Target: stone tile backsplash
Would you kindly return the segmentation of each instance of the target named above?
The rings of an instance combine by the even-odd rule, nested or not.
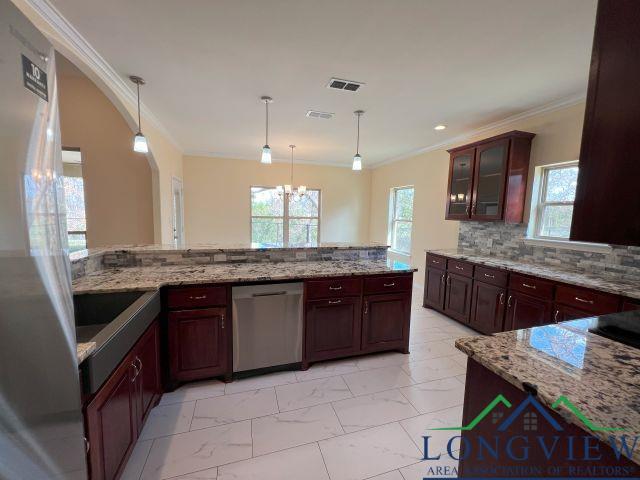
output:
[[[612,246],[612,251],[607,253],[599,253],[527,244],[525,242],[527,228],[525,224],[513,225],[496,222],[460,222],[458,245],[460,249],[472,251],[476,254],[500,257],[523,262],[557,266],[587,273],[600,274],[604,276],[632,280],[640,279],[640,247],[626,246]]]

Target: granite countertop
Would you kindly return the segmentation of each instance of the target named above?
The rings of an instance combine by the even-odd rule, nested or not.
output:
[[[522,262],[491,256],[484,256],[471,252],[455,250],[427,250],[428,253],[471,262],[487,266],[561,282],[569,284],[588,288],[636,299],[640,299],[640,281],[626,280],[581,272],[559,267]]]
[[[83,343],[77,343],[77,356],[78,364],[82,363],[96,348],[96,342],[85,342]]]
[[[75,294],[126,291],[151,291],[167,285],[229,283],[307,279],[311,278],[415,272],[417,270],[404,263],[388,260],[281,262],[277,263],[227,263],[204,265],[188,265],[139,267],[121,268],[101,270],[79,278],[73,282],[73,289]]]
[[[640,432],[640,350],[589,332],[599,322],[624,319],[629,322],[640,322],[640,310],[613,314],[528,329],[505,332],[493,335],[458,339],[455,343],[457,348],[482,365],[524,392],[523,382],[528,382],[537,386],[538,399],[549,408],[563,394],[596,426],[608,428],[622,428],[624,435],[633,440]],[[589,431],[579,418],[562,404],[555,411],[569,422]],[[609,444],[609,436],[616,433],[605,431],[590,431],[604,442]],[[630,459],[640,465],[640,448],[635,448]]]

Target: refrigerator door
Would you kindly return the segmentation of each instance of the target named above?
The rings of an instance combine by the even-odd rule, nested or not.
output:
[[[83,479],[87,477],[69,265],[67,255],[61,156],[54,53],[48,41],[20,12],[9,0],[0,0],[0,160],[0,319],[0,479]]]

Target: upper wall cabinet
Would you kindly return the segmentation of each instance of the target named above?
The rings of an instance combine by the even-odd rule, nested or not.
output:
[[[535,134],[518,131],[512,131],[482,141],[448,150],[450,154],[450,165],[446,216],[447,220],[504,221],[508,223],[521,223],[523,219],[531,142]]]
[[[640,245],[640,201],[638,197],[638,180],[640,176],[640,162],[637,155],[640,150],[640,90],[637,85],[640,72],[640,5],[637,0],[599,0],[597,13],[580,156],[580,164],[570,237],[571,240],[625,245]]]

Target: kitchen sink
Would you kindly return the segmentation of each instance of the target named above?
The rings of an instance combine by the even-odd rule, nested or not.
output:
[[[154,292],[124,292],[74,295],[74,311],[77,342],[96,342],[96,350],[80,364],[83,390],[86,394],[95,393],[126,355],[135,343],[159,314],[161,308],[159,291]]]

